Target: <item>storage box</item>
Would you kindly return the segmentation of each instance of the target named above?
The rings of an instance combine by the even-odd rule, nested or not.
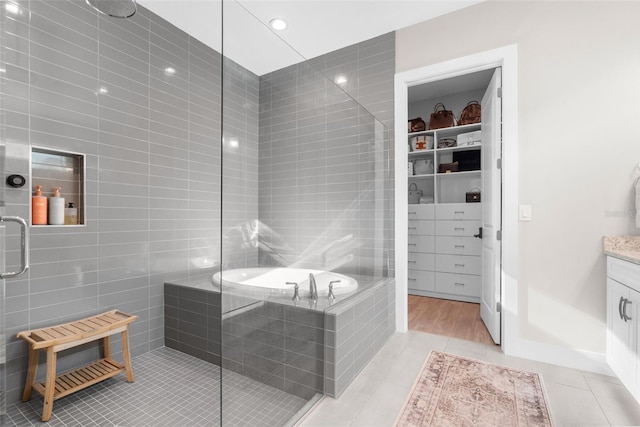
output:
[[[481,137],[482,131],[475,131],[461,134],[457,135],[457,147],[466,146],[481,145]]]

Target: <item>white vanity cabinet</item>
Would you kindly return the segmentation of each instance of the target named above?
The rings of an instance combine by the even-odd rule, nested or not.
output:
[[[613,257],[607,256],[607,362],[614,372],[639,402],[640,400],[640,265]]]

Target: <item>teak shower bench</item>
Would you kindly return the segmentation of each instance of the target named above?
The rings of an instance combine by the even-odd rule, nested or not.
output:
[[[126,372],[127,382],[134,382],[134,376],[130,356],[128,334],[129,324],[138,317],[116,310],[112,310],[107,312],[83,319],[55,326],[20,332],[17,337],[26,340],[29,345],[29,360],[27,377],[23,394],[23,401],[30,400],[33,388],[44,397],[42,421],[47,421],[51,418],[54,400],[58,399],[114,376],[122,372]],[[103,338],[104,358],[93,363],[70,372],[56,376],[57,352]],[[111,359],[111,335],[121,332],[123,364],[117,362]],[[38,352],[46,348],[46,378],[44,382],[35,383],[38,365]]]

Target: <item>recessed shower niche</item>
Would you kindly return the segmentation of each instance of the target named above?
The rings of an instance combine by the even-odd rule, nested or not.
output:
[[[54,193],[55,188],[59,188],[60,197],[64,199],[63,224],[51,224],[51,219],[48,210],[46,223],[34,221],[34,197],[31,198],[31,219],[30,224],[35,227],[70,226],[82,226],[86,224],[85,213],[85,181],[86,159],[85,154],[67,152],[32,146],[31,151],[31,186],[32,196],[36,196],[36,188],[41,187],[42,197],[49,197],[48,204]]]

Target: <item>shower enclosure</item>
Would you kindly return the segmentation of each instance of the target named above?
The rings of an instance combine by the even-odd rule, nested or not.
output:
[[[346,50],[341,61],[329,56],[306,59],[251,14],[251,2],[219,1],[139,1],[135,14],[123,20],[96,12],[83,0],[3,1],[0,17],[0,171],[0,216],[19,216],[28,222],[30,266],[25,274],[0,282],[0,384],[3,426],[18,424],[17,416],[37,420],[38,399],[20,403],[27,365],[25,345],[14,337],[18,331],[67,322],[114,308],[137,315],[130,336],[136,382],[128,384],[117,377],[103,389],[133,390],[153,368],[153,361],[163,359],[159,370],[169,373],[172,363],[201,369],[170,387],[155,422],[169,419],[194,425],[284,425],[300,418],[323,394],[336,395],[366,360],[340,352],[365,340],[382,344],[392,329],[387,289],[380,286],[389,275],[392,146],[388,128],[356,101],[358,82],[347,79],[355,64]],[[34,185],[42,185],[48,197],[53,186],[62,186],[62,195],[78,209],[78,224],[31,226],[31,200]],[[1,223],[0,271],[19,271],[21,262],[20,226]],[[98,345],[91,344],[64,352],[57,363],[59,373],[89,362],[102,352]],[[361,314],[381,323],[373,340],[356,316]],[[53,415],[64,422],[69,397],[55,401]],[[135,418],[116,420],[126,426],[146,419],[135,405],[126,410]],[[23,187],[7,181],[9,174],[25,177]],[[200,33],[191,23],[204,23],[209,33]],[[119,359],[120,343],[114,339],[112,353]],[[347,327],[341,328],[344,312],[351,316]],[[286,59],[286,63],[273,66],[272,58]],[[182,391],[200,403],[183,400]]]

